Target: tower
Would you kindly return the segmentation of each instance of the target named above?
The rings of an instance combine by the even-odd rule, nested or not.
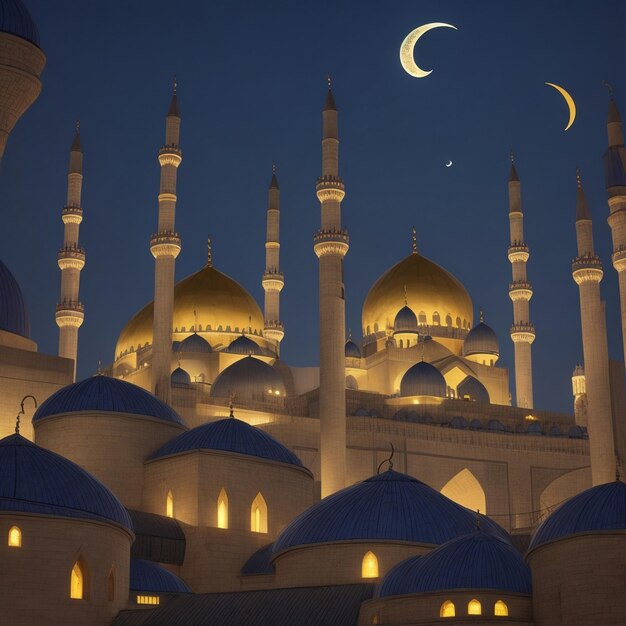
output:
[[[510,335],[514,344],[515,364],[516,406],[533,409],[532,363],[531,346],[535,338],[535,327],[530,321],[529,302],[533,294],[531,283],[527,279],[526,265],[529,257],[529,249],[524,239],[522,202],[521,204],[521,185],[511,153],[511,168],[508,186],[509,192],[510,245],[508,249],[508,258],[512,266],[512,281],[509,286],[509,295],[513,303],[514,322],[511,328]]]
[[[626,151],[624,144],[621,118],[615,101],[611,93],[609,105],[607,126],[608,142],[608,148],[604,156],[605,176],[605,181],[608,198],[609,212],[608,223],[612,232],[613,250],[612,261],[615,269],[618,273],[624,357],[626,361]]]
[[[320,434],[321,488],[322,498],[345,487],[346,460],[346,412],[345,389],[345,295],[343,279],[343,260],[349,249],[348,232],[341,227],[341,203],[345,195],[344,184],[338,172],[339,156],[338,115],[329,80],[327,97],[323,113],[322,161],[322,175],[317,179],[316,190],[321,210],[321,227],[314,237],[314,250],[319,260],[320,362]]]
[[[279,268],[280,245],[279,241],[280,221],[280,190],[276,175],[276,169],[273,163],[272,170],[272,176],[269,188],[268,197],[266,236],[266,264],[262,279],[262,285],[265,292],[264,313],[265,321],[263,335],[276,343],[276,353],[279,354],[280,344],[284,336],[284,327],[280,319],[280,293],[284,286],[284,277]]]
[[[601,260],[595,254],[593,242],[592,223],[579,175],[577,174],[578,184],[576,210],[576,234],[578,255],[574,260],[572,266],[572,275],[579,288],[584,364],[585,387],[587,399],[587,421],[593,486],[615,480],[616,467],[609,376],[609,368],[607,338],[604,304],[600,296],[600,282],[603,276]]]
[[[74,360],[74,381],[76,378],[78,331],[84,320],[84,307],[79,298],[80,273],[85,264],[85,252],[79,245],[79,228],[83,218],[81,202],[83,175],[83,153],[80,138],[79,126],[77,122],[75,135],[70,151],[66,205],[62,211],[62,219],[64,226],[64,238],[63,247],[58,251],[57,260],[61,273],[60,301],[57,305],[55,317],[59,330],[59,356]]]
[[[177,99],[177,84],[175,79],[173,94],[166,118],[165,145],[158,151],[158,160],[161,168],[160,187],[158,198],[159,211],[157,232],[151,236],[150,249],[155,259],[155,276],[152,363],[152,390],[163,401],[168,402],[170,394],[170,381],[175,265],[175,261],[181,249],[181,240],[175,229],[176,191],[177,171],[183,157],[179,147],[180,125],[180,117]]]

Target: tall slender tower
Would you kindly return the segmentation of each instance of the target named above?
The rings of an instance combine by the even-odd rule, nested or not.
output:
[[[284,286],[284,277],[279,268],[280,245],[279,241],[280,221],[280,190],[276,175],[276,169],[273,163],[268,196],[267,225],[265,249],[266,249],[266,267],[261,281],[265,292],[264,313],[265,321],[263,335],[275,343],[278,356],[280,349],[280,343],[284,336],[284,327],[280,319],[280,293]]]
[[[341,227],[341,203],[345,195],[344,184],[338,171],[339,157],[338,116],[329,78],[327,98],[323,113],[322,162],[322,176],[317,180],[316,193],[321,205],[321,228],[314,237],[314,250],[319,259],[320,362],[320,432],[321,492],[323,497],[344,488],[346,479],[346,413],[345,390],[345,295],[343,279],[343,260],[349,249],[348,232]]]
[[[609,367],[605,312],[604,304],[600,296],[600,282],[603,276],[602,263],[595,254],[593,242],[592,223],[580,178],[577,171],[576,235],[578,256],[574,260],[572,266],[572,275],[579,288],[584,361],[584,369],[587,400],[587,414],[592,477],[593,486],[615,480],[616,465],[609,377]]]
[[[174,291],[175,271],[175,261],[181,249],[181,240],[175,229],[176,191],[177,171],[183,157],[179,147],[180,117],[177,99],[177,84],[175,79],[172,99],[166,118],[166,130],[165,145],[158,151],[158,158],[161,169],[160,190],[158,198],[159,210],[157,232],[151,237],[150,250],[155,259],[155,276],[152,363],[152,387],[155,394],[165,402],[169,402]]]
[[[607,127],[608,139],[608,148],[604,156],[605,178],[610,213],[608,219],[612,234],[613,248],[612,262],[615,269],[618,273],[618,279],[620,296],[622,331],[624,357],[626,361],[626,151],[624,144],[621,118],[615,101],[611,93],[609,106]]]
[[[60,301],[57,305],[55,317],[59,330],[59,356],[74,360],[74,381],[76,377],[78,338],[78,331],[84,320],[84,307],[79,298],[80,273],[85,264],[85,252],[79,245],[79,228],[83,218],[81,202],[83,175],[83,153],[80,140],[79,125],[77,122],[75,135],[70,151],[66,205],[62,211],[62,220],[64,224],[64,238],[63,247],[58,251],[57,260],[61,273]]]
[[[508,257],[512,267],[512,281],[509,286],[509,295],[513,303],[514,321],[510,333],[514,345],[515,361],[516,406],[531,409],[533,405],[532,364],[531,345],[535,338],[535,327],[530,321],[529,302],[533,294],[531,283],[527,279],[526,265],[529,257],[529,249],[524,239],[522,206],[521,199],[521,184],[514,165],[513,154],[511,154],[511,168],[508,186],[509,194],[510,245],[508,249]]]

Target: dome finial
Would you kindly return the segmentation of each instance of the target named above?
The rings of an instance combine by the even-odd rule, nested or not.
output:
[[[349,329],[348,332],[348,341],[350,341],[352,337],[351,329]]]
[[[408,306],[407,289],[406,284],[403,285],[404,300],[405,306]]]
[[[212,247],[211,236],[209,235],[207,239],[207,265],[212,268]]]
[[[173,96],[177,96],[177,88],[178,84],[177,81],[177,77],[175,73],[173,76]]]
[[[484,312],[482,307],[483,306],[479,307],[479,320],[482,324],[484,321]]]
[[[38,404],[36,398],[30,394],[23,397],[20,403],[20,410],[16,416],[16,420],[15,433],[18,434],[20,433],[20,416],[25,414],[24,404],[27,399],[32,399],[36,410],[37,406],[38,408]]]
[[[414,225],[412,228],[412,252],[413,254],[417,254],[417,244],[416,229]]]
[[[576,166],[576,173],[577,185],[580,190],[582,187],[581,179],[580,170],[578,166]]]
[[[329,74],[328,72],[327,77],[328,90],[331,91],[332,85],[332,79],[330,73]]]
[[[234,418],[234,407],[233,402],[234,404],[235,394],[233,393],[230,394],[229,403],[229,417]]]
[[[613,87],[609,81],[605,80],[602,80],[603,84],[606,88],[608,91],[611,98],[613,98],[614,94],[614,90]]]
[[[477,509],[476,514],[476,530],[480,530],[480,520],[481,522],[480,515],[480,509]]]
[[[425,359],[424,357],[426,336],[421,336],[418,332],[418,342],[419,342],[421,337],[421,360],[423,363]]]
[[[197,310],[195,309],[193,310],[194,320],[194,333],[197,333],[198,326],[197,325]]]
[[[272,173],[275,174],[276,174],[276,164],[274,160],[272,160]]]
[[[391,450],[390,456],[382,461],[379,465],[377,469],[377,474],[380,474],[380,471],[382,467],[385,463],[388,463],[389,467],[388,468],[389,470],[393,469],[393,462],[392,460],[395,452],[394,447],[392,442],[390,442],[390,446]]]
[[[510,149],[510,156],[511,164],[514,164],[515,161],[513,149]]]

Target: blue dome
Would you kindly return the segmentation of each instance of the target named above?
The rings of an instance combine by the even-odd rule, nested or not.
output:
[[[196,450],[220,450],[301,466],[302,462],[295,454],[267,433],[233,417],[203,424],[180,435],[168,442],[153,454],[151,458],[154,459]]]
[[[172,352],[174,353],[179,351],[180,347],[180,346],[182,342],[176,340],[172,342]]]
[[[20,0],[0,0],[0,32],[9,33],[17,36],[30,42],[39,47],[39,35],[37,27],[29,11]]]
[[[191,593],[191,590],[184,581],[174,574],[163,567],[153,562],[141,559],[131,559],[130,566],[130,572],[129,589],[133,591],[152,593]]]
[[[271,562],[273,543],[271,543],[256,551],[245,563],[241,570],[241,575],[250,575],[273,574],[275,570]]]
[[[404,397],[409,396],[422,395],[442,397],[446,397],[447,385],[443,376],[437,368],[425,361],[421,361],[412,366],[404,375],[401,381],[400,388],[400,396]]]
[[[135,385],[121,380],[105,376],[97,375],[67,386],[59,390],[42,403],[33,416],[33,423],[44,418],[60,414],[91,411],[97,411],[133,414],[152,417],[185,426],[183,421],[174,410],[150,393]]]
[[[605,185],[607,189],[612,187],[621,186],[626,186],[626,152],[623,146],[613,146],[608,149],[604,155],[605,177]]]
[[[0,260],[0,330],[7,331],[30,339],[30,324],[28,312],[22,292],[16,280],[10,271],[4,263]]]
[[[481,382],[472,376],[468,376],[457,386],[457,396],[462,399],[469,395],[469,400],[486,403],[490,403],[490,397],[488,391]]]
[[[401,562],[390,570],[383,580],[376,593],[380,597],[454,590],[493,590],[505,592],[529,594],[532,592],[531,573],[520,552],[508,542],[498,537],[477,530],[472,533],[449,541],[424,556],[411,557]]]
[[[262,351],[259,345],[254,341],[244,335],[241,335],[230,343],[227,350],[230,353],[248,355],[261,355]]]
[[[126,510],[111,491],[82,468],[61,456],[38,446],[17,433],[0,440],[0,511],[36,514],[110,522],[118,524],[132,530],[132,523]]]
[[[345,357],[354,358],[361,358],[361,351],[357,344],[351,340],[348,340],[345,344],[344,351],[345,349]]]
[[[190,352],[203,353],[209,353],[213,351],[208,341],[196,333],[193,333],[181,341],[177,349],[177,352],[186,353]]]
[[[463,345],[463,355],[468,356],[475,354],[491,354],[495,356],[499,356],[499,344],[495,333],[492,328],[481,321],[474,327],[470,330],[465,339]]]
[[[265,401],[273,395],[280,396],[286,396],[286,389],[283,381],[278,371],[265,362],[252,356],[248,356],[235,362],[220,373],[216,378],[211,388],[210,396],[228,399],[233,394],[239,399]]]
[[[189,374],[183,368],[178,367],[170,374],[171,387],[184,388],[191,386],[191,379]]]
[[[626,530],[626,484],[617,481],[596,486],[586,490],[570,499],[553,512],[548,518],[539,525],[532,537],[529,548],[530,551],[544,544],[577,534],[598,532],[614,530]]]
[[[432,488],[412,477],[392,470],[388,470],[327,497],[304,512],[287,526],[274,544],[274,554],[289,548],[312,544],[358,540],[405,541],[433,545],[437,545],[473,531],[476,526],[476,514],[459,505]],[[484,518],[485,529],[506,538],[506,532],[493,521]]]
[[[417,318],[414,312],[406,305],[401,309],[399,310],[394,319],[394,333],[404,332],[417,333],[418,329]]]

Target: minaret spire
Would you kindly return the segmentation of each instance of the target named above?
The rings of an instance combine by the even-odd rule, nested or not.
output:
[[[527,279],[526,266],[529,256],[529,249],[524,239],[522,206],[521,199],[521,186],[514,162],[513,154],[511,151],[511,171],[508,184],[509,196],[510,245],[508,251],[508,258],[512,266],[512,281],[509,286],[509,295],[513,303],[514,320],[510,333],[514,344],[515,360],[516,402],[518,407],[533,409],[532,359],[531,346],[535,338],[535,327],[530,321],[529,302],[533,294],[531,283]]]
[[[572,275],[579,288],[584,364],[585,387],[587,398],[587,412],[592,479],[593,486],[613,481],[616,472],[615,447],[611,401],[608,352],[605,311],[600,292],[600,282],[603,277],[602,263],[594,250],[592,224],[578,169],[577,170],[576,232],[578,256],[574,260],[572,266]]]
[[[316,193],[321,207],[321,227],[314,237],[314,250],[319,259],[320,353],[320,432],[321,490],[322,498],[341,489],[346,485],[346,412],[345,389],[345,295],[343,279],[343,260],[349,248],[348,232],[341,225],[341,203],[345,195],[344,183],[339,176],[339,150],[338,115],[329,77],[326,103],[323,111],[322,156],[322,176],[317,180]]]
[[[151,238],[150,249],[155,259],[155,285],[152,354],[152,388],[154,393],[166,403],[170,399],[170,381],[175,265],[175,261],[181,249],[181,240],[175,229],[176,193],[177,171],[182,159],[182,154],[179,147],[180,127],[180,117],[177,98],[177,82],[174,78],[173,93],[166,119],[165,145],[158,151],[158,158],[161,169],[160,191],[158,197],[159,210],[157,231]]]
[[[417,254],[418,250],[417,249],[417,242],[416,229],[413,225],[412,230],[412,252],[413,254]]]
[[[79,122],[77,121],[75,134],[70,150],[66,204],[62,211],[62,220],[64,224],[64,236],[63,247],[58,251],[57,260],[61,273],[60,301],[57,305],[55,317],[59,330],[59,356],[74,360],[74,370],[73,381],[76,377],[78,340],[78,331],[84,320],[84,307],[79,298],[80,273],[85,264],[85,252],[79,245],[79,228],[83,218],[81,203],[83,175],[83,152],[81,147]]]
[[[280,344],[284,336],[284,327],[280,319],[280,293],[284,286],[284,277],[279,267],[280,244],[279,240],[280,222],[280,191],[276,173],[276,164],[272,162],[272,176],[269,184],[265,249],[266,253],[266,262],[262,280],[262,284],[265,294],[264,319],[265,317],[263,335],[274,342],[277,354],[279,354]]]

